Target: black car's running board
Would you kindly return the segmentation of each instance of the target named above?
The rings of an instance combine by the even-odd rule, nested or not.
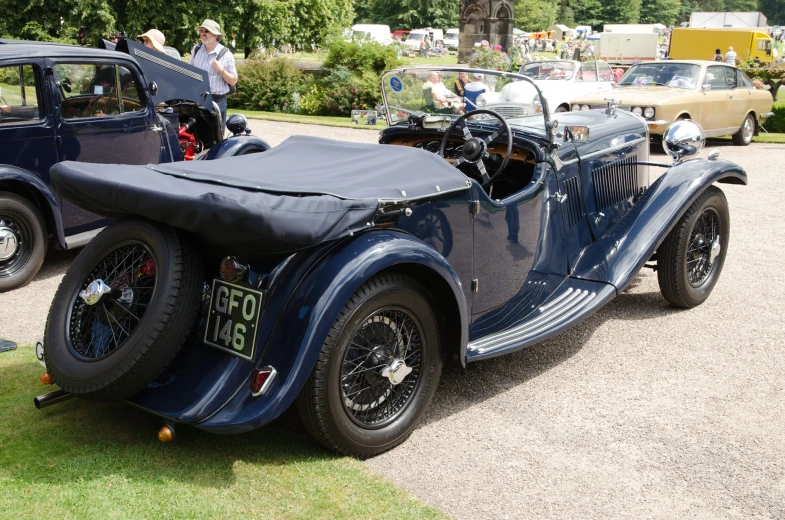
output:
[[[603,283],[569,279],[559,290],[524,321],[502,331],[470,341],[467,348],[467,361],[474,361],[508,353],[537,343],[580,322],[616,296],[615,286]]]

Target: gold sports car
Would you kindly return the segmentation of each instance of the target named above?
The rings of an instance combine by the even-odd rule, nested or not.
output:
[[[734,144],[743,146],[749,144],[763,122],[772,115],[773,98],[768,91],[755,89],[749,78],[740,70],[733,66],[711,61],[684,60],[648,62],[632,66],[618,83],[618,88],[612,91],[582,96],[572,101],[572,111],[607,107],[606,98],[612,97],[619,100],[621,109],[631,111],[647,120],[650,134],[662,135],[671,123],[680,119],[692,119],[704,128],[706,137],[732,135]]]

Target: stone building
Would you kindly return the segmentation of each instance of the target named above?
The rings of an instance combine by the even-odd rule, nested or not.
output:
[[[461,0],[460,13],[460,29],[458,58],[460,63],[465,63],[474,51],[474,44],[486,39],[491,46],[500,45],[506,50],[513,44],[514,0]]]

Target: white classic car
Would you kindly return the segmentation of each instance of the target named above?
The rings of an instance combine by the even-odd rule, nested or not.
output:
[[[570,60],[547,60],[527,63],[520,70],[519,74],[532,78],[542,91],[551,112],[569,112],[573,98],[610,90],[615,86],[613,71],[605,61],[593,61],[581,62]],[[497,93],[486,93],[479,96],[476,103],[477,107],[492,110],[506,118],[528,116],[541,113],[541,101],[532,86],[524,81],[515,81],[505,86]]]

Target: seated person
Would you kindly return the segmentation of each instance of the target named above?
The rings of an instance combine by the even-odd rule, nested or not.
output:
[[[484,82],[484,74],[480,73],[474,73],[472,82],[466,84],[464,88],[465,93],[464,97],[466,109],[473,110],[477,109],[476,102],[479,95],[485,92],[492,92],[491,88],[486,84]]]
[[[423,96],[426,100],[426,105],[430,105],[432,100],[433,109],[437,110],[442,109],[452,112],[453,109],[460,110],[463,106],[456,96],[451,92],[447,88],[442,81],[439,72],[432,71],[428,74],[427,81],[422,85],[423,92]]]

